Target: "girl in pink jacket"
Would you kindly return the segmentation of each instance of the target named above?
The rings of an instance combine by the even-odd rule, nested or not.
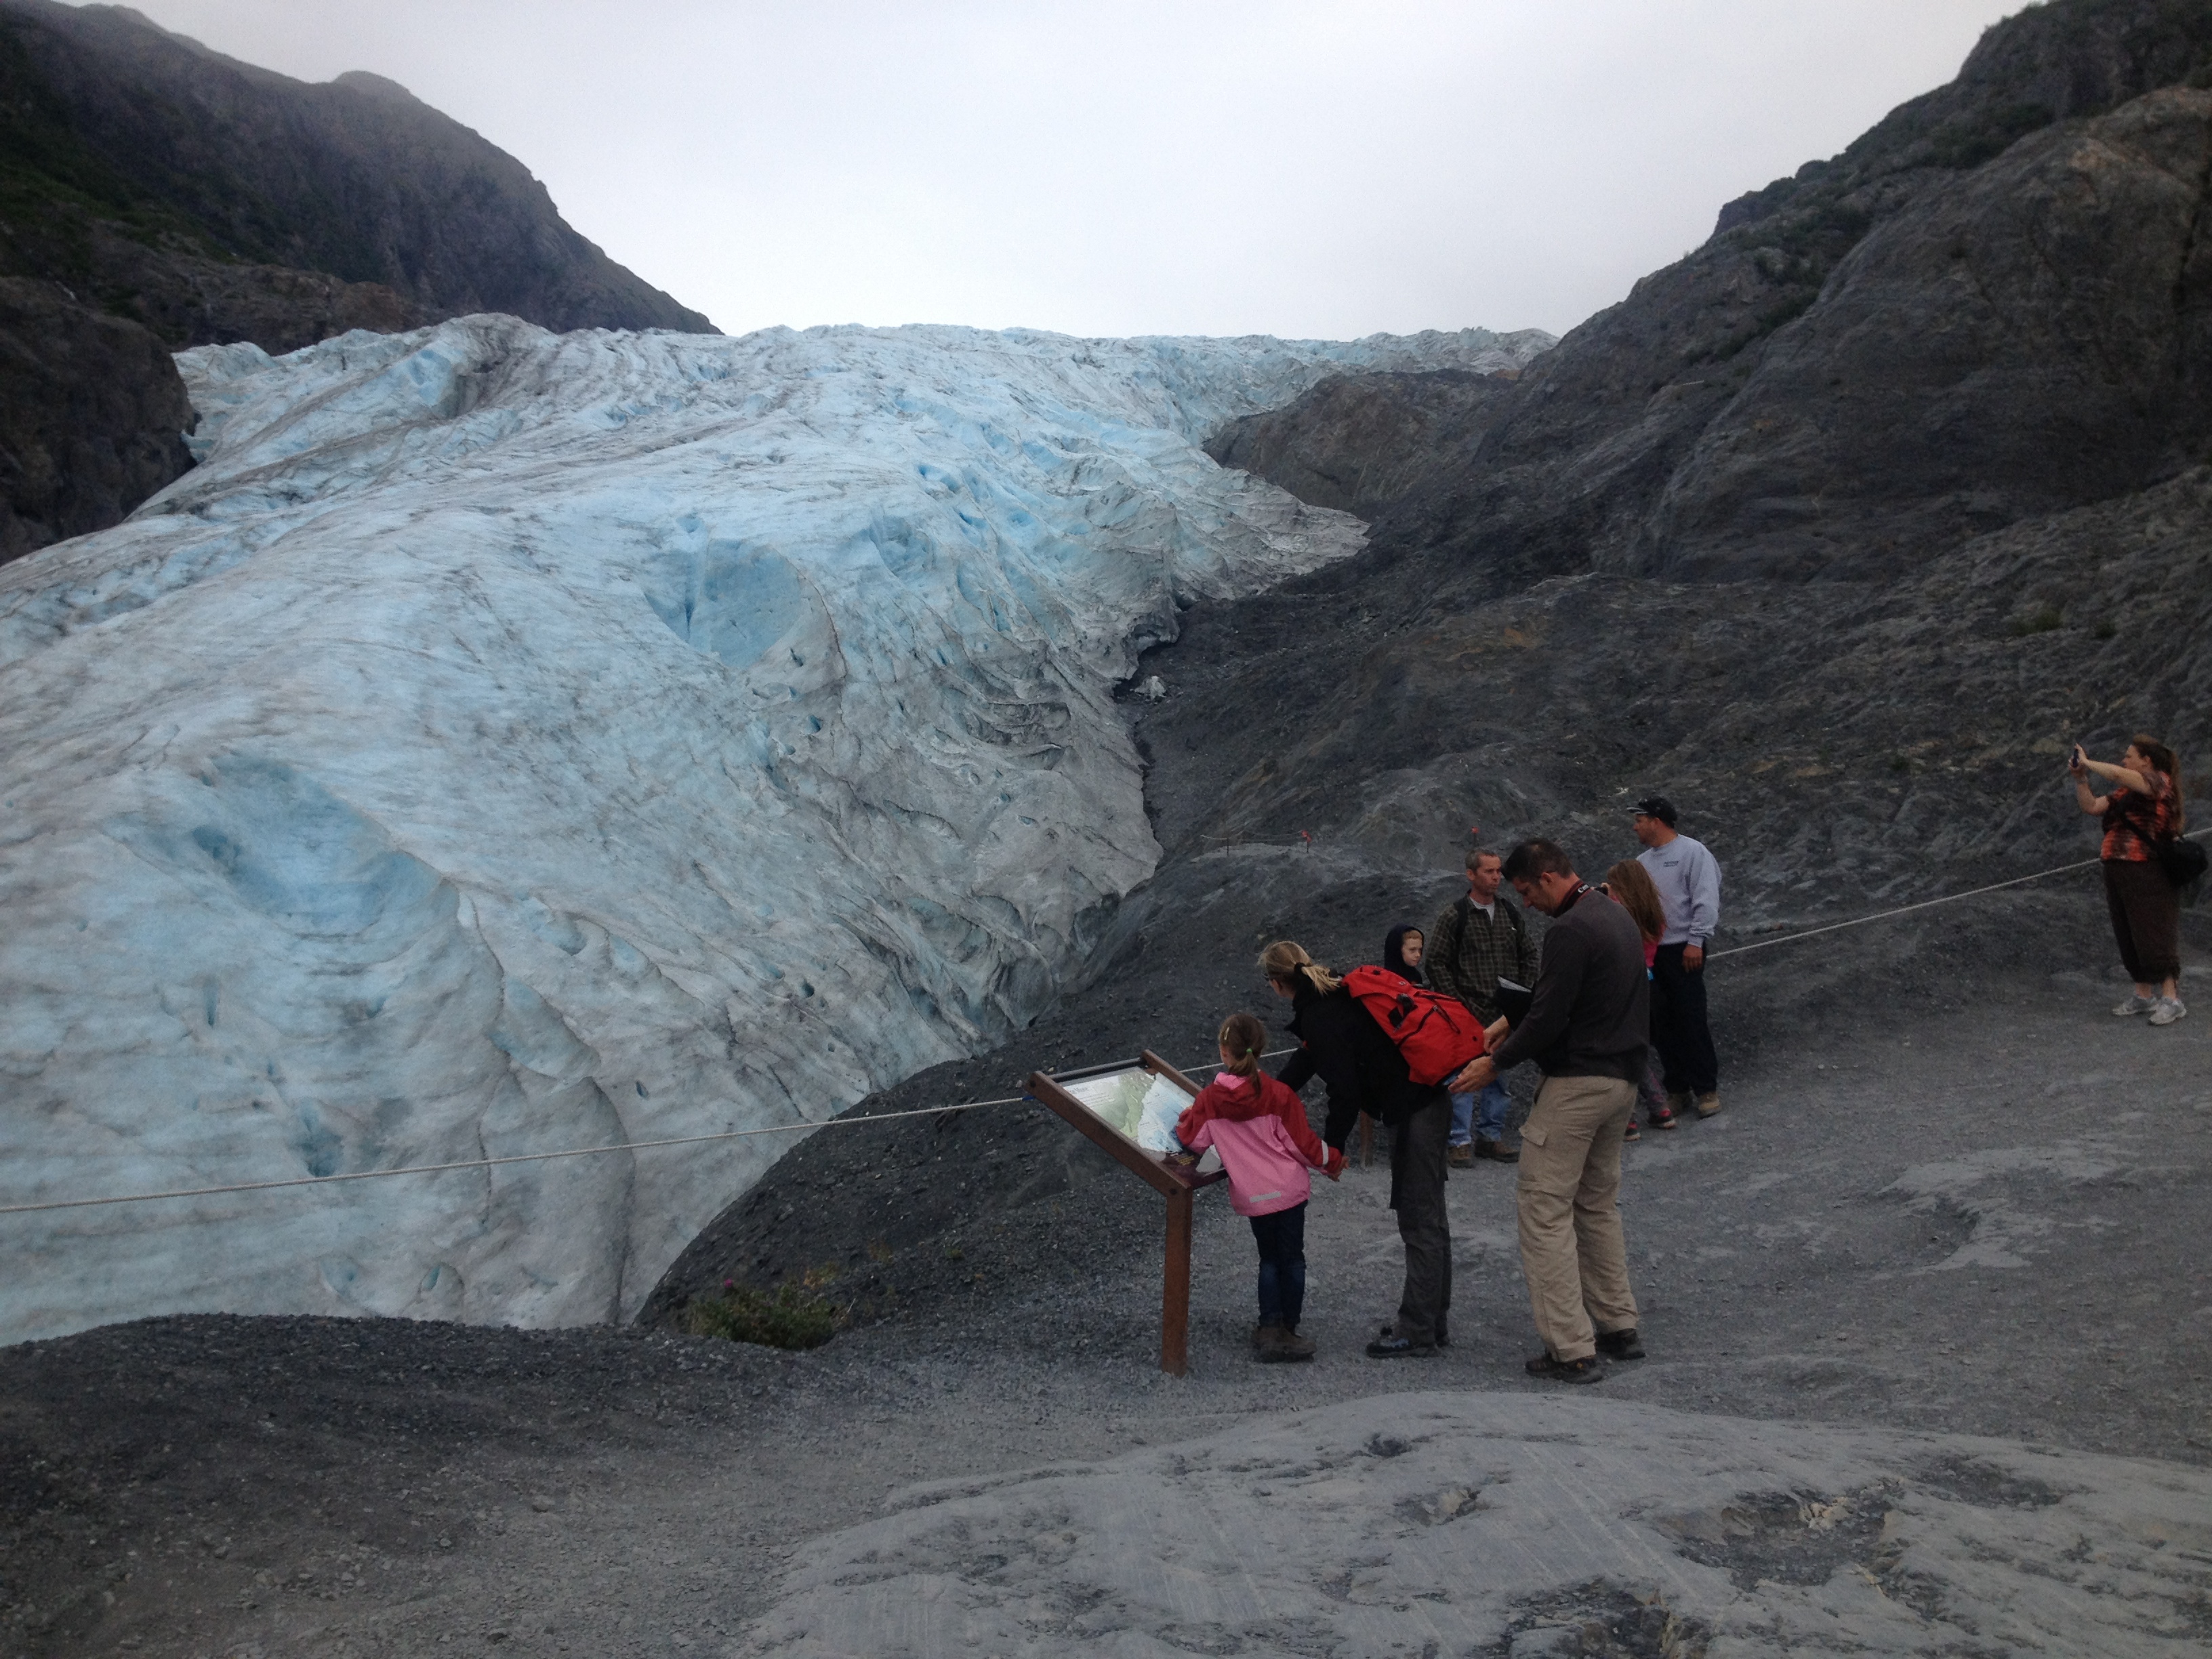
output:
[[[1266,1363],[1310,1359],[1315,1351],[1312,1341],[1297,1334],[1304,1288],[1304,1225],[1310,1188],[1308,1170],[1320,1170],[1334,1181],[1345,1165],[1342,1152],[1326,1148],[1311,1130],[1304,1103],[1292,1090],[1259,1070],[1258,1058],[1267,1039],[1264,1025],[1249,1013],[1237,1013],[1224,1022],[1218,1038],[1222,1065],[1214,1082],[1200,1091],[1176,1125],[1176,1139],[1193,1152],[1218,1149],[1228,1176],[1232,1208],[1249,1219],[1261,1256],[1258,1281],[1259,1322],[1252,1340],[1256,1358]]]

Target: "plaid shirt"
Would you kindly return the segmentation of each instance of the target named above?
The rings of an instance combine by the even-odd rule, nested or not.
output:
[[[1501,890],[1495,901],[1496,918],[1493,922],[1465,896],[1441,911],[1426,939],[1422,966],[1429,985],[1459,997],[1486,1026],[1498,1018],[1495,987],[1501,977],[1533,988],[1538,975],[1538,952],[1526,921]]]
[[[2113,787],[2102,818],[2104,831],[2100,856],[2105,860],[2148,863],[2157,858],[2156,843],[2174,835],[2177,830],[2173,787],[2169,777],[2154,771],[2148,774],[2149,793],[2136,792],[2124,786]]]

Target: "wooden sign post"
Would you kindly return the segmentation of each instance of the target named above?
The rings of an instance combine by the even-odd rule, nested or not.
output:
[[[1167,1214],[1160,1353],[1160,1369],[1176,1376],[1187,1374],[1191,1242],[1194,1190],[1226,1178],[1219,1170],[1205,1174],[1139,1142],[1143,1098],[1158,1079],[1181,1091],[1185,1104],[1199,1092],[1199,1085],[1148,1049],[1139,1058],[1060,1074],[1031,1073],[1028,1091],[1166,1198]]]

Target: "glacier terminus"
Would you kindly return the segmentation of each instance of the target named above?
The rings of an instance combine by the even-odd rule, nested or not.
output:
[[[1350,368],[1517,368],[1549,337],[1476,331],[1329,343],[1255,338],[1097,340],[941,327],[556,336],[509,318],[477,315],[404,335],[349,334],[276,360],[247,344],[184,353],[199,465],[122,524],[0,570],[0,1205],[321,1176],[822,1121],[912,1071],[999,1040],[1051,1001],[1158,854],[1114,693],[1192,601],[1239,596],[1355,551],[1362,526],[1206,459],[1206,434]],[[173,1311],[382,1313],[542,1326],[624,1318],[692,1235],[797,1139],[781,1133],[713,1145],[1,1218],[0,1333],[15,1340]]]

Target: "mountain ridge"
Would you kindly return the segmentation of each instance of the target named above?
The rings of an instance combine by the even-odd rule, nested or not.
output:
[[[313,84],[231,58],[121,8],[65,6],[54,0],[0,0],[9,142],[8,274],[46,277],[95,291],[106,308],[149,326],[174,349],[248,338],[274,352],[313,342],[251,332],[216,311],[182,313],[128,283],[144,273],[112,270],[87,234],[94,224],[168,255],[186,271],[207,264],[262,265],[382,286],[408,308],[407,326],[481,312],[514,315],[559,332],[589,326],[715,332],[710,322],[621,267],[564,222],[544,186],[520,162],[387,78],[357,70]]]
[[[1260,415],[1215,435],[1209,452],[1267,476],[1390,478],[1389,490],[1332,495],[1328,502],[1372,520],[1378,547],[1449,549],[1516,580],[1591,568],[1642,574],[1732,578],[1770,569],[1838,574],[1810,530],[1751,532],[1741,520],[1699,536],[1680,476],[1762,368],[1819,325],[1816,314],[1887,245],[1909,242],[1949,204],[1996,228],[2001,186],[2063,193],[2084,134],[2113,139],[2116,111],[2152,93],[2172,90],[2185,108],[2212,76],[2212,6],[2203,0],[2055,0],[1992,27],[1951,83],[1901,106],[1840,153],[1725,206],[1710,240],[1570,332],[1517,381],[1470,394],[1438,418],[1437,385],[1375,375],[1353,386],[1323,383],[1291,409]],[[1967,489],[1929,491],[1916,534],[1893,551],[1905,562],[2029,514],[2084,505],[2095,495],[2045,489],[1993,513]],[[2176,315],[2175,373],[2130,384],[2127,392],[2199,397],[2185,364],[2195,362],[2209,276],[2199,263],[2175,275],[2135,274],[2129,303]],[[1941,326],[1952,313],[1941,284],[1920,273],[1909,319],[1861,307],[1882,337],[1888,394],[1911,399],[1911,329]],[[2034,218],[2025,216],[2007,246],[1978,246],[1960,270],[1978,278],[1984,255],[2036,313]],[[2002,397],[1984,396],[1973,413],[2012,436],[2018,467],[2033,474],[2037,443]],[[2207,246],[2200,173],[2196,210],[2162,234],[2191,260]],[[1419,410],[1424,439],[1382,465],[1377,445]],[[2036,380],[2031,368],[2013,386],[2024,410],[2053,408],[2056,387]],[[1801,483],[1749,498],[1811,498],[1797,510],[1817,520],[1822,500]],[[2100,249],[2083,243],[2069,282],[2095,281]],[[2196,143],[2176,135],[2197,118],[2175,106],[2160,144]],[[2151,484],[2184,464],[2181,456],[2136,472],[2132,488]],[[2137,166],[2139,207],[2154,194],[2156,164]],[[2038,350],[2074,351],[2072,337],[2045,333]],[[2191,405],[2181,436],[2194,443],[2204,417]],[[1856,463],[1862,489],[1880,475],[1881,459]],[[2118,246],[2151,234],[2117,222]],[[1899,447],[1895,459],[1925,471],[1926,456]]]

